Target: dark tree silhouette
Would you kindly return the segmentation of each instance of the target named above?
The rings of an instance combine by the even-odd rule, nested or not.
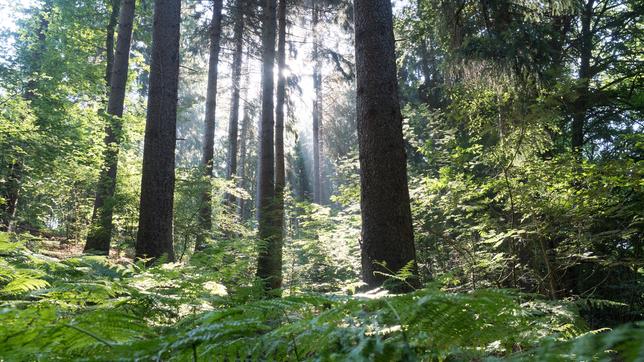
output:
[[[115,194],[120,138],[122,128],[121,119],[123,113],[129,62],[129,56],[135,12],[135,0],[123,0],[120,10],[116,51],[113,57],[113,66],[110,62],[111,55],[108,49],[108,65],[111,69],[110,76],[106,78],[110,88],[107,111],[108,123],[106,127],[104,162],[100,174],[95,197],[92,221],[92,227],[89,232],[85,248],[86,252],[95,252],[101,254],[109,254],[112,230],[112,224],[114,204],[113,198]],[[107,43],[110,43],[109,37]]]
[[[114,62],[114,40],[115,30],[119,20],[120,14],[121,0],[112,0],[111,5],[112,7],[107,28],[105,45],[106,53],[106,66],[105,79],[108,89],[110,88],[111,82],[112,71]]]
[[[218,79],[218,67],[220,50],[222,12],[223,0],[213,0],[213,13],[210,28],[210,42],[208,80],[206,100],[206,110],[204,122],[203,151],[201,165],[205,177],[207,181],[201,196],[201,203],[199,212],[200,232],[197,236],[196,249],[199,250],[204,247],[205,240],[212,230],[212,186],[210,181],[213,175],[214,140],[216,116],[217,87]]]
[[[286,92],[286,79],[284,73],[286,66],[286,56],[285,52],[286,38],[286,0],[279,0],[278,9],[278,53],[277,57],[278,61],[278,77],[276,93],[275,128],[275,175],[276,213],[276,227],[278,227],[282,236],[284,231],[284,192],[286,183],[285,166],[284,141],[284,107]]]
[[[258,160],[257,208],[258,232],[261,245],[259,249],[257,275],[262,281],[267,291],[273,291],[281,287],[282,247],[281,233],[275,222],[276,212],[275,186],[274,179],[275,172],[274,155],[274,105],[273,101],[274,91],[274,79],[273,70],[275,62],[276,28],[276,0],[264,0],[262,8],[263,12],[262,33],[262,102],[259,141]]]
[[[228,135],[227,165],[226,178],[230,180],[237,175],[238,157],[239,116],[240,95],[241,73],[243,57],[243,51],[244,15],[243,10],[244,2],[241,0],[237,0],[233,9],[234,24],[233,35],[234,50],[232,68],[232,85],[231,104],[229,120]],[[227,193],[226,201],[229,205],[233,205],[235,199],[233,195]]]
[[[322,83],[321,75],[320,42],[318,29],[320,12],[319,5],[314,0],[312,10],[313,44],[313,54],[312,56],[314,65],[313,74],[313,83],[315,95],[313,102],[313,111],[312,115],[313,121],[313,175],[314,203],[322,203],[322,181],[320,161],[321,155],[320,125],[322,112],[321,107],[321,81]]]
[[[579,67],[578,74],[577,99],[573,105],[574,110],[571,127],[571,146],[575,155],[580,156],[584,141],[584,132],[587,109],[587,99],[589,95],[589,87],[591,75],[591,63],[593,44],[592,23],[594,0],[587,0],[583,5],[580,18],[581,28],[579,40]]]
[[[361,175],[362,251],[361,255],[363,280],[371,287],[380,286],[387,278],[380,273],[398,272],[409,263],[415,263],[415,252],[407,177],[405,152],[398,92],[391,4],[390,0],[354,0],[355,20],[355,46],[357,77],[357,118]]]
[[[173,240],[173,197],[175,182],[175,169],[176,124],[179,66],[181,0],[155,0],[154,19],[147,115],[145,132],[138,233],[136,244],[136,256],[140,258],[158,258],[164,256],[170,261],[174,261]]]
[[[249,141],[253,138],[252,126],[252,122],[249,110],[250,106],[248,102],[244,102],[243,113],[240,136],[238,176],[239,174],[238,187],[242,189],[246,189],[248,182],[247,168],[246,167]],[[249,218],[248,211],[248,206],[246,200],[239,196],[236,201],[239,216],[241,220],[245,220]],[[244,99],[247,99],[249,86],[249,74],[248,59],[246,62],[246,72],[244,83]]]

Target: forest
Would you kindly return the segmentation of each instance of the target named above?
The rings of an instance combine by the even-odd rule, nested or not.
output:
[[[0,0],[0,361],[644,361],[644,2],[635,0]]]

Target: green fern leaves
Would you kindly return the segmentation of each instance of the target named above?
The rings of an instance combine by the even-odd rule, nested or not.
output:
[[[255,299],[252,287],[218,283],[223,272],[190,265],[174,264],[145,269],[135,265],[119,265],[100,257],[83,257],[61,261],[33,253],[20,242],[12,242],[0,238],[0,291],[0,361],[62,360],[67,361],[234,361],[452,361],[509,359],[520,361],[609,360],[617,356],[626,361],[638,361],[644,359],[644,323],[638,323],[611,330],[589,332],[575,310],[574,305],[548,301],[510,291],[485,289],[468,293],[444,291],[436,284],[406,295],[390,295],[383,291],[352,296],[308,293],[292,295],[277,299]],[[244,280],[228,271],[225,279]]]

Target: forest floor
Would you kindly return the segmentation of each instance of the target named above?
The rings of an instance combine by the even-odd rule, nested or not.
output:
[[[75,241],[71,242],[62,238],[45,238],[39,240],[38,252],[45,256],[55,258],[62,261],[68,259],[82,257],[84,255],[84,246],[82,242]],[[112,248],[107,259],[113,262],[121,265],[125,265],[133,262],[133,250],[125,250]]]
[[[57,258],[62,260],[83,255],[83,245],[78,242],[68,242],[64,240],[52,239],[42,239],[40,242],[39,252],[44,255]]]
[[[524,361],[559,361],[581,356],[590,359],[614,356],[615,350],[623,353],[625,362],[643,360],[644,323],[591,332],[571,303],[551,300],[507,290],[487,289],[453,292],[436,283],[402,296],[386,293],[351,295],[289,289],[282,298],[262,298],[254,284],[252,267],[239,267],[240,257],[233,263],[223,262],[230,251],[210,250],[181,263],[170,263],[149,267],[132,261],[123,250],[115,250],[109,258],[83,255],[82,244],[55,239],[0,233],[0,342],[0,360],[83,360],[91,350],[95,360],[169,360],[185,361],[246,356],[250,359],[285,361],[342,360],[361,361],[480,360],[499,357]]]

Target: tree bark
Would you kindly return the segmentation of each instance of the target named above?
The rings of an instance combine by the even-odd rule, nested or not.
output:
[[[240,93],[240,86],[243,50],[244,15],[242,10],[243,2],[238,0],[236,3],[234,11],[234,22],[233,39],[235,46],[233,57],[232,74],[232,85],[231,106],[229,119],[228,136],[227,165],[226,178],[229,180],[233,179],[237,174],[238,138],[238,133]],[[228,205],[234,205],[234,196],[231,194],[226,194],[226,201]]]
[[[313,81],[315,97],[313,103],[313,164],[314,202],[320,204],[322,201],[322,184],[320,162],[321,155],[320,138],[321,108],[321,66],[319,52],[319,37],[318,33],[319,13],[319,6],[315,1],[313,5],[312,24],[314,37],[313,42],[313,61],[314,65],[313,74]]]
[[[247,185],[246,178],[247,180],[246,169],[247,148],[249,136],[250,119],[247,108],[244,106],[244,113],[242,121],[241,132],[240,137],[239,174],[238,187],[245,190]],[[246,207],[246,201],[240,197],[237,200],[237,206],[238,214],[241,220],[246,220],[246,215],[245,209]]]
[[[206,107],[204,123],[204,129],[203,148],[201,164],[205,181],[204,188],[201,195],[201,200],[199,212],[199,218],[200,230],[198,234],[195,247],[197,251],[205,248],[205,241],[212,231],[212,186],[211,181],[213,174],[214,142],[216,115],[216,105],[218,74],[218,66],[220,50],[222,12],[223,0],[213,0],[213,11],[210,29],[210,39],[209,62],[208,80],[206,100]]]
[[[282,247],[280,233],[275,224],[276,206],[274,176],[274,108],[273,98],[274,84],[273,70],[275,61],[276,29],[276,0],[263,0],[262,45],[262,110],[260,126],[260,135],[258,157],[257,211],[259,242],[260,242],[258,259],[257,276],[262,282],[265,290],[268,294],[273,294],[281,287],[282,279]]]
[[[571,146],[574,154],[580,159],[581,155],[581,151],[584,144],[584,132],[586,117],[589,92],[589,87],[591,74],[590,63],[592,55],[592,49],[593,47],[592,40],[591,24],[593,13],[594,0],[588,0],[585,4],[581,16],[581,21],[580,46],[579,50],[580,58],[580,64],[578,73],[577,98],[573,105],[574,109],[571,127]]]
[[[249,105],[247,101],[243,108],[243,114],[240,139],[239,162],[239,168],[238,175],[239,173],[238,187],[245,190],[247,186],[246,164],[248,141],[252,138],[251,121],[249,113]],[[237,200],[237,207],[240,220],[247,220],[247,207],[246,202],[247,201],[240,197]],[[244,82],[245,86],[244,91],[244,99],[247,99],[249,84],[249,79],[248,58],[246,64],[246,73]]]
[[[285,166],[284,141],[284,108],[286,92],[286,80],[285,76],[286,62],[285,45],[286,47],[286,0],[279,0],[278,9],[278,65],[278,77],[276,93],[275,130],[275,179],[276,209],[276,227],[278,228],[282,238],[284,233],[284,192],[286,183]]]
[[[121,0],[112,0],[112,7],[109,21],[107,26],[106,43],[106,69],[105,78],[106,84],[109,90],[111,83],[112,70],[114,62],[114,36],[117,23],[119,16],[121,4]]]
[[[107,111],[108,123],[106,127],[104,162],[100,174],[95,197],[92,221],[92,226],[89,232],[84,251],[108,255],[111,241],[112,224],[117,173],[119,148],[122,129],[121,118],[123,113],[129,62],[129,56],[136,3],[136,0],[123,0],[120,9],[117,44],[108,84],[110,88]]]
[[[139,226],[136,245],[136,257],[157,259],[165,255],[167,261],[174,261],[173,238],[173,197],[175,181],[174,169],[175,165],[176,125],[179,67],[181,0],[155,0],[152,52],[143,161],[139,218]]]
[[[396,273],[411,262],[411,272],[416,274],[414,239],[407,180],[406,163],[396,74],[395,51],[392,18],[392,8],[390,0],[354,0],[355,20],[355,43],[357,78],[357,118],[361,175],[361,202],[362,224],[361,258],[363,279],[369,287],[381,286],[387,278],[380,273]],[[401,290],[408,290],[410,286],[402,285]]]

